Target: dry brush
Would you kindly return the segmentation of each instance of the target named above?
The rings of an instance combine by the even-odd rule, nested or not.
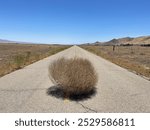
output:
[[[49,67],[49,74],[50,78],[55,85],[60,86],[63,91],[65,94],[65,95],[69,96],[73,94],[84,94],[88,93],[94,89],[95,89],[96,84],[98,79],[97,75],[94,69],[94,68],[89,60],[80,58],[74,58],[70,59],[60,58],[51,63]]]

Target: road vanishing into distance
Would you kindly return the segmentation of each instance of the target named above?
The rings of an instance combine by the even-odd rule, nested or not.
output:
[[[85,50],[84,50],[77,46],[74,46],[70,48],[51,56],[32,64],[21,69],[11,73],[0,78],[0,112],[15,112],[13,113],[23,112],[27,113],[32,112],[39,112],[43,113],[46,112],[51,113],[55,112],[61,113],[78,112],[76,113],[87,112],[99,112],[97,113],[106,112],[150,112],[150,81],[147,80],[135,74],[108,61]],[[54,84],[50,80],[48,74],[48,67],[51,62],[58,58],[64,57],[68,58],[75,57],[75,56],[89,59],[92,63],[95,68],[99,78],[96,88],[96,92],[92,95],[90,95],[84,99],[80,100],[69,100],[61,98],[57,93],[51,95],[47,92],[50,90],[52,91]]]

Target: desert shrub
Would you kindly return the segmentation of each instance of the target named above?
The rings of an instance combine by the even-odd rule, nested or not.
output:
[[[26,62],[28,62],[30,58],[31,54],[30,50],[29,52],[28,50],[26,53]]]
[[[14,63],[15,63],[17,68],[21,68],[21,66],[23,66],[25,62],[25,56],[23,55],[19,55],[21,54],[17,55],[14,57]]]
[[[55,85],[59,85],[62,89],[65,94],[69,96],[69,95],[76,94],[83,94],[88,93],[94,89],[97,82],[97,75],[94,69],[94,68],[89,60],[80,58],[74,58],[70,59],[60,58],[51,63],[49,67],[49,74],[50,78]]]

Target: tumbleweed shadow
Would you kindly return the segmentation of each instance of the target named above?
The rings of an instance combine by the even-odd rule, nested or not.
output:
[[[73,94],[68,97],[66,97],[70,100],[77,101],[86,100],[92,98],[94,95],[95,97],[96,92],[96,88],[92,89],[90,92],[86,93],[77,94]],[[51,96],[53,96],[57,98],[64,99],[66,98],[65,95],[64,91],[62,90],[60,86],[53,86],[47,89],[47,94]]]

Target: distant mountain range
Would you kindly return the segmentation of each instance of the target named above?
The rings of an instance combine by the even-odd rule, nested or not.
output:
[[[0,39],[0,43],[14,43],[27,44],[37,44],[32,42],[27,42],[15,41],[8,40],[2,39]],[[40,43],[36,43],[39,44],[40,44]],[[43,43],[41,43],[41,44],[42,44]]]
[[[86,43],[82,45],[150,45],[150,36],[140,36],[142,37],[130,38],[132,37],[127,37],[115,39],[109,40],[111,41],[104,42],[100,42],[98,41],[94,43]],[[20,43],[24,44],[29,43],[31,42],[26,42],[12,41],[8,40],[0,39],[0,43]]]
[[[11,41],[2,39],[0,39],[0,43],[17,43],[15,41]]]
[[[46,44],[55,45],[63,45],[60,43],[47,43],[33,42],[26,42],[18,41],[14,41],[2,39],[0,39],[0,44],[7,44],[5,43],[12,44],[10,43],[15,44],[13,43],[20,44],[45,44],[48,45]],[[62,44],[65,45],[69,45],[67,44]]]
[[[145,45],[150,44],[150,36],[143,36],[134,38],[128,37],[126,37],[117,39],[113,39],[109,41],[105,42],[98,42],[98,41],[94,43],[90,43],[93,45]]]

